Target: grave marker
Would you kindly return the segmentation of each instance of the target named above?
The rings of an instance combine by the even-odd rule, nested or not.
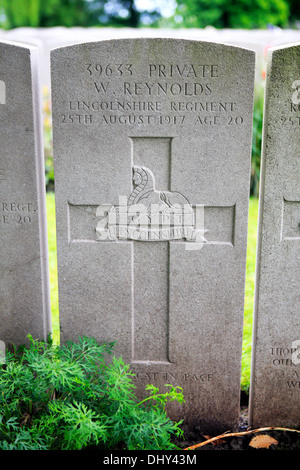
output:
[[[104,41],[59,48],[51,52],[54,155],[57,217],[58,271],[61,336],[63,342],[83,335],[94,336],[100,341],[117,341],[115,351],[129,364],[136,375],[137,394],[142,396],[147,383],[153,383],[163,390],[166,383],[183,386],[186,405],[172,404],[168,410],[173,419],[185,418],[186,427],[198,426],[202,429],[226,430],[237,426],[239,413],[240,377],[250,166],[254,71],[254,53],[248,50],[224,45],[177,39],[143,39]]]
[[[282,426],[295,427],[300,425],[300,300],[300,157],[299,153],[300,143],[300,44],[268,50],[267,68],[261,174],[260,207],[258,241],[253,343],[250,406],[250,420],[252,425]]]
[[[44,174],[41,118],[40,120],[41,107],[38,96],[37,50],[34,48],[16,43],[0,42],[0,224],[1,235],[0,252],[1,277],[0,284],[0,339],[7,347],[10,343],[23,344],[28,341],[26,337],[30,333],[34,338],[46,339],[51,327],[50,314],[46,220]]]

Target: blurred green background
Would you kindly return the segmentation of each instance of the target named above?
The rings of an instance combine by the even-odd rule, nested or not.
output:
[[[40,27],[64,26],[69,27],[76,26],[89,27],[93,26],[138,27],[197,27],[202,28],[209,25],[218,28],[265,28],[269,25],[284,27],[295,27],[299,18],[299,0],[160,0],[21,0],[0,0],[0,27],[6,29],[25,26]]]

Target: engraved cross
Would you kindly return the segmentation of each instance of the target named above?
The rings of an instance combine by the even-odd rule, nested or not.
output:
[[[185,195],[170,188],[172,161],[172,137],[131,137],[132,148],[133,187],[130,196],[120,199],[119,205],[103,204],[91,206],[69,203],[69,243],[83,243],[87,242],[104,243],[132,243],[132,363],[170,363],[169,352],[169,326],[170,312],[169,301],[170,279],[170,243],[184,243],[187,250],[199,249],[208,244],[234,246],[235,206],[207,206],[191,203]]]

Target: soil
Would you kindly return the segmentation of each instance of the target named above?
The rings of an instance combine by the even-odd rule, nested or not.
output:
[[[242,450],[251,451],[252,453],[272,450],[289,451],[300,451],[300,433],[288,431],[276,430],[252,433],[244,436],[225,437],[221,439],[194,449],[194,451],[201,451],[220,450],[225,451]],[[242,395],[241,400],[241,410],[240,414],[239,427],[236,433],[244,432],[250,430],[248,423],[248,395]],[[185,433],[183,441],[177,441],[176,444],[181,449],[185,449],[190,446],[196,445],[214,436],[203,435],[194,433],[188,435]],[[264,448],[255,448],[249,445],[253,438],[262,434],[270,436],[278,442]]]

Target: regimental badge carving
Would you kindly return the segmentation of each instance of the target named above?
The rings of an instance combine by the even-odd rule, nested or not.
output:
[[[199,208],[203,208],[203,206],[197,206],[198,210],[198,219],[196,216],[196,208],[192,206],[187,198],[179,192],[174,191],[164,191],[156,189],[154,173],[148,168],[143,166],[133,166],[133,183],[134,187],[129,197],[123,196],[119,196],[119,206],[112,206],[102,205],[98,207],[96,215],[99,217],[104,216],[105,222],[103,218],[98,224],[96,229],[98,240],[127,239],[145,241],[163,241],[181,239],[200,242],[205,241],[204,236],[203,220],[199,215],[200,213]]]
[[[164,191],[160,191],[155,188],[155,181],[154,176],[150,169],[143,167],[137,167],[133,167],[133,181],[135,185],[135,188],[132,192],[128,200],[128,205],[138,204],[140,203],[145,204],[149,213],[151,210],[151,205],[159,205],[163,211],[173,207],[175,211],[180,206],[186,205],[190,206],[188,199],[179,192]]]

